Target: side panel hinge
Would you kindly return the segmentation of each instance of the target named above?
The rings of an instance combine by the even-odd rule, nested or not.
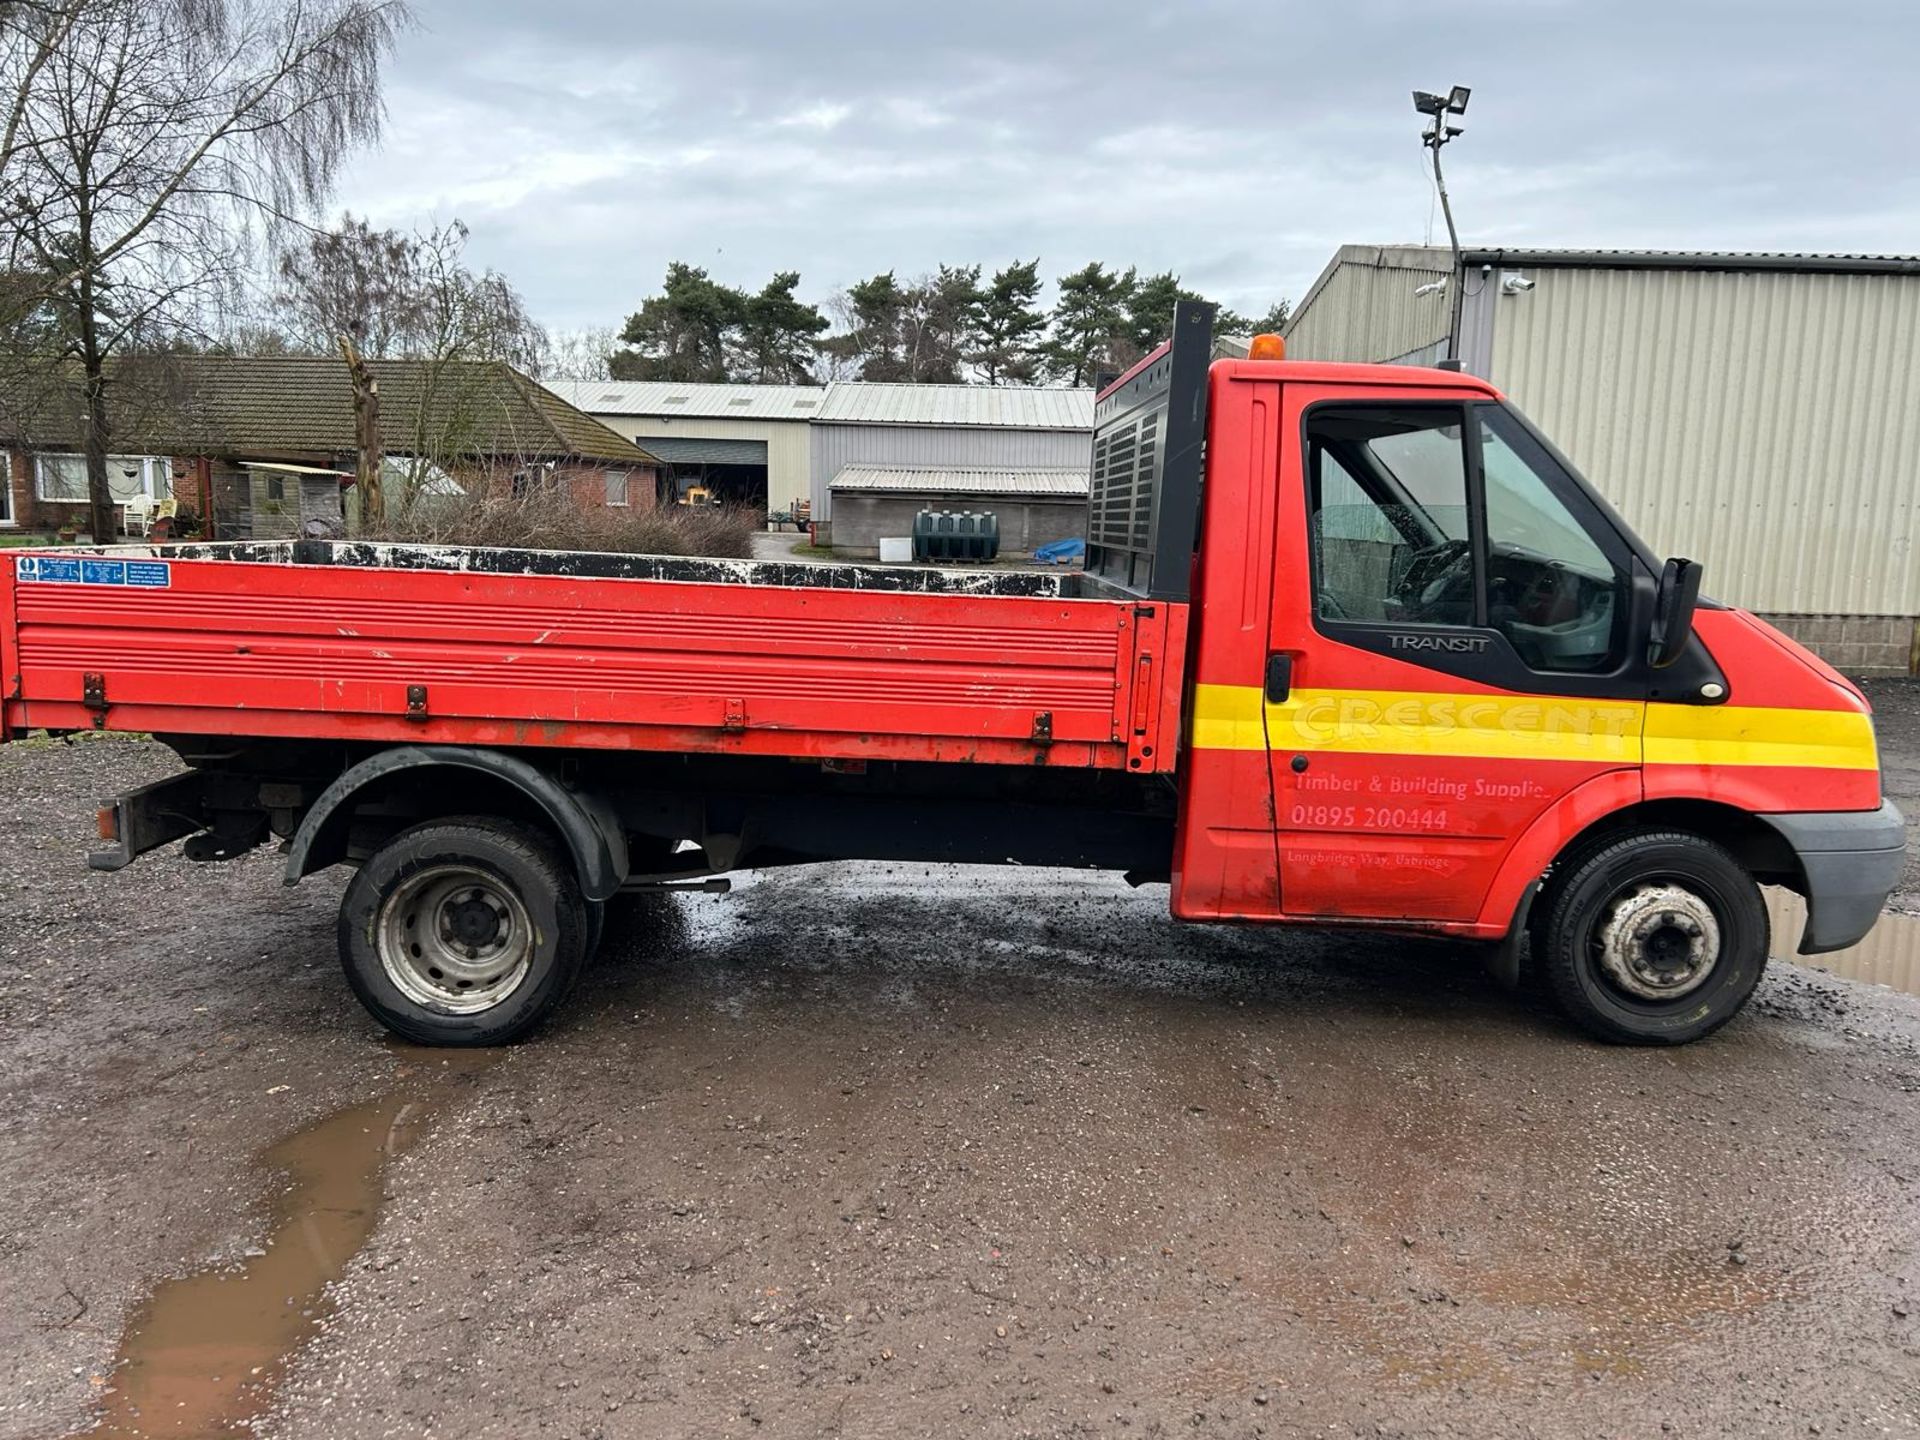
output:
[[[93,712],[93,726],[97,729],[104,729],[109,705],[106,693],[105,675],[89,672],[83,675],[83,703],[87,709]]]
[[[428,703],[428,687],[422,684],[412,684],[407,687],[407,718],[412,721],[424,722],[429,718]]]

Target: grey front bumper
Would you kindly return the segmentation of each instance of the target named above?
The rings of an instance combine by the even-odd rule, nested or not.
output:
[[[1873,926],[1901,874],[1905,856],[1905,823],[1899,809],[1885,801],[1878,811],[1769,814],[1758,816],[1782,835],[1797,854],[1806,879],[1807,921],[1798,949],[1800,954],[1809,955],[1844,949],[1859,942]]]

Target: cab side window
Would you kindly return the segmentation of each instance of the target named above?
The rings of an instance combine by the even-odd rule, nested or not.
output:
[[[1515,417],[1496,404],[1320,406],[1308,413],[1305,439],[1316,622],[1393,627],[1468,627],[1499,632],[1524,666],[1541,674],[1605,673],[1624,661],[1628,577],[1583,525],[1563,496],[1572,485],[1562,468]]]
[[[1463,414],[1458,407],[1391,407],[1320,408],[1309,415],[1307,445],[1316,616],[1321,619],[1414,625],[1467,625],[1473,621],[1474,575],[1469,536]]]

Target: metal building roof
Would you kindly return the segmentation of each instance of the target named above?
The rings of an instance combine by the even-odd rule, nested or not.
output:
[[[828,387],[746,384],[600,381],[552,381],[547,387],[570,404],[590,414],[673,417],[678,416],[755,420],[809,421],[820,411]]]
[[[1092,431],[1094,391],[1077,389],[836,382],[827,387],[826,398],[816,417],[823,423]]]
[[[1920,256],[1795,252],[1742,252],[1545,248],[1465,248],[1462,253],[1463,264],[1517,267],[1621,269],[1666,269],[1688,271],[1782,271],[1796,273],[1857,274],[1920,274]],[[1438,251],[1444,264],[1446,251]]]
[[[832,478],[831,489],[840,490],[941,494],[1020,495],[1049,498],[1078,499],[1087,497],[1090,479],[1086,470],[1052,469],[962,469],[906,467],[855,464],[844,467]]]

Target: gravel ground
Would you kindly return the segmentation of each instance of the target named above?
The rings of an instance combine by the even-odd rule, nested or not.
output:
[[[289,1184],[262,1154],[355,1105],[384,1117],[417,1100],[419,1137],[383,1171],[378,1219],[264,1397],[254,1432],[278,1440],[391,1436],[802,1436],[1920,1434],[1920,1001],[1776,964],[1750,1011],[1708,1043],[1670,1053],[1585,1043],[1545,1010],[1486,987],[1464,951],[1437,944],[1172,927],[1163,897],[1105,877],[851,865],[792,871],[711,897],[637,906],[562,1018],[534,1041],[457,1072],[387,1044],[347,994],[331,950],[337,878],[283,890],[271,855],[205,868],[162,854],[118,875],[88,874],[81,861],[98,799],[169,769],[166,752],[134,740],[0,749],[0,1437],[51,1437],[82,1427],[108,1390],[122,1333],[158,1280],[239,1262],[267,1236]],[[1879,688],[1892,789],[1915,788],[1920,722],[1913,689]]]
[[[1908,913],[1920,913],[1920,680],[1908,678],[1885,678],[1858,681],[1874,708],[1876,733],[1880,744],[1883,792],[1900,807],[1907,821],[1908,840],[1905,876],[1890,903],[1891,908]]]

